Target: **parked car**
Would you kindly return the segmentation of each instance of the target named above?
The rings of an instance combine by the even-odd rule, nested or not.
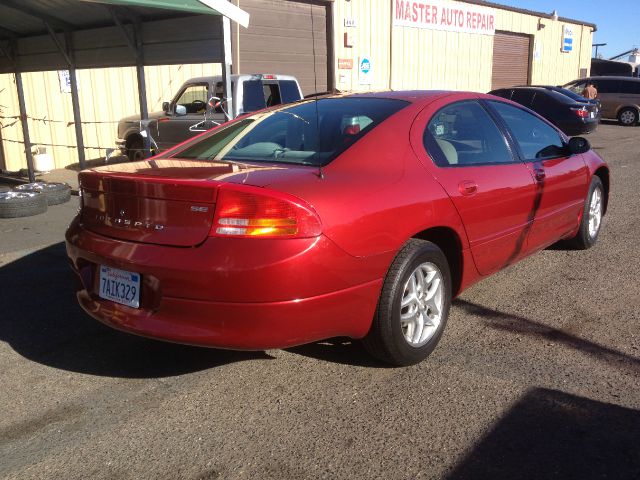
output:
[[[168,341],[232,349],[265,349],[286,347],[338,336],[360,339],[374,356],[397,366],[420,362],[436,347],[446,325],[452,298],[474,283],[564,238],[572,248],[587,249],[596,243],[609,196],[609,169],[583,137],[569,138],[541,117],[510,101],[476,93],[412,91],[333,96],[278,106],[226,123],[151,160],[106,166],[80,172],[82,206],[66,233],[66,250],[82,285],[77,295],[81,308],[101,322],[127,332]]]
[[[620,124],[626,126],[633,126],[637,125],[640,119],[640,78],[611,76],[603,76],[599,77],[589,77],[572,81],[563,86],[577,93],[581,93],[588,83],[592,83],[598,91],[597,98],[601,104],[601,114],[602,118],[613,119],[617,119]]]
[[[573,91],[560,86],[540,85],[534,85],[534,87],[542,88],[554,91],[562,94],[569,97],[578,102],[583,103],[590,103],[596,105],[599,113],[600,106],[600,102],[597,98],[593,99],[588,99],[581,95],[581,93],[577,93]]]
[[[587,134],[595,130],[599,122],[598,109],[597,105],[585,102],[579,102],[561,93],[542,87],[515,87],[493,90],[490,94],[509,99],[529,108],[548,120],[569,136]]]
[[[140,122],[140,114],[122,118],[118,124],[118,136],[116,143],[122,154],[128,156],[131,161],[144,159],[142,130],[148,125],[152,140],[152,148],[156,153],[172,147],[227,120],[223,102],[217,102],[211,105],[209,101],[212,97],[223,98],[222,76],[192,78],[183,84],[172,100],[163,103],[163,110],[151,113],[148,119]],[[296,78],[288,75],[257,74],[253,75],[231,75],[234,117],[278,104],[296,101],[302,99],[302,92]]]

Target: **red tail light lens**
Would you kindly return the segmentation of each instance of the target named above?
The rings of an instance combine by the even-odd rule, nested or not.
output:
[[[572,109],[577,116],[581,118],[586,118],[590,115],[589,114],[588,110],[584,109]]]
[[[220,188],[217,201],[215,214],[210,236],[233,237],[290,238],[306,238],[321,235],[321,223],[319,218],[312,208],[299,199],[290,195],[279,192],[266,190],[262,188],[247,186],[224,186]]]

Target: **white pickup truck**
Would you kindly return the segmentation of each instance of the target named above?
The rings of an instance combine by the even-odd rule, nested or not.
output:
[[[138,160],[144,158],[143,130],[148,127],[152,152],[157,152],[165,150],[201,132],[227,120],[220,103],[210,104],[209,99],[213,97],[223,98],[222,76],[192,78],[184,83],[172,100],[163,103],[163,110],[149,114],[149,118],[141,120],[140,114],[122,118],[118,124],[116,145],[124,155],[128,156],[130,160]],[[268,74],[256,74],[252,75],[231,75],[233,117],[274,105],[296,101],[303,97],[298,81],[292,76]]]

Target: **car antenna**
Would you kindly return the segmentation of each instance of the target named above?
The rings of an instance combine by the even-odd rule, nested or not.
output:
[[[320,148],[320,141],[319,122],[318,99],[317,83],[316,62],[315,42],[314,21],[313,6],[314,8],[313,2],[310,2],[311,13],[312,41],[313,62],[314,80],[314,99],[316,115],[316,140],[317,150],[316,155],[319,156]],[[318,171],[317,176],[321,179],[325,178],[323,170],[322,163],[318,167]]]

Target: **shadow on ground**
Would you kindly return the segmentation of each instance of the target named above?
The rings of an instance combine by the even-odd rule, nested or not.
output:
[[[89,374],[130,378],[150,378],[171,376],[197,371],[238,361],[271,358],[263,352],[237,352],[186,346],[150,340],[116,331],[101,324],[87,315],[77,304],[75,293],[77,282],[75,275],[70,269],[64,246],[62,242],[0,267],[0,341],[6,342],[19,354],[38,363],[65,370]]]
[[[561,344],[566,347],[583,353],[613,366],[630,370],[634,374],[640,374],[640,359],[622,352],[577,336],[570,331],[551,327],[542,323],[519,315],[488,308],[478,304],[461,299],[455,299],[453,305],[457,308],[461,308],[467,313],[481,317],[488,326],[497,330],[524,335],[544,341],[551,341]]]
[[[640,417],[639,411],[547,389],[533,389],[517,402],[485,438],[480,441],[467,457],[462,460],[448,478],[452,480],[473,479],[563,479],[639,479],[640,475]]]
[[[360,341],[344,337],[339,337],[286,349],[286,350],[292,353],[322,361],[346,365],[357,366],[371,368],[393,368],[377,360],[366,351]]]

